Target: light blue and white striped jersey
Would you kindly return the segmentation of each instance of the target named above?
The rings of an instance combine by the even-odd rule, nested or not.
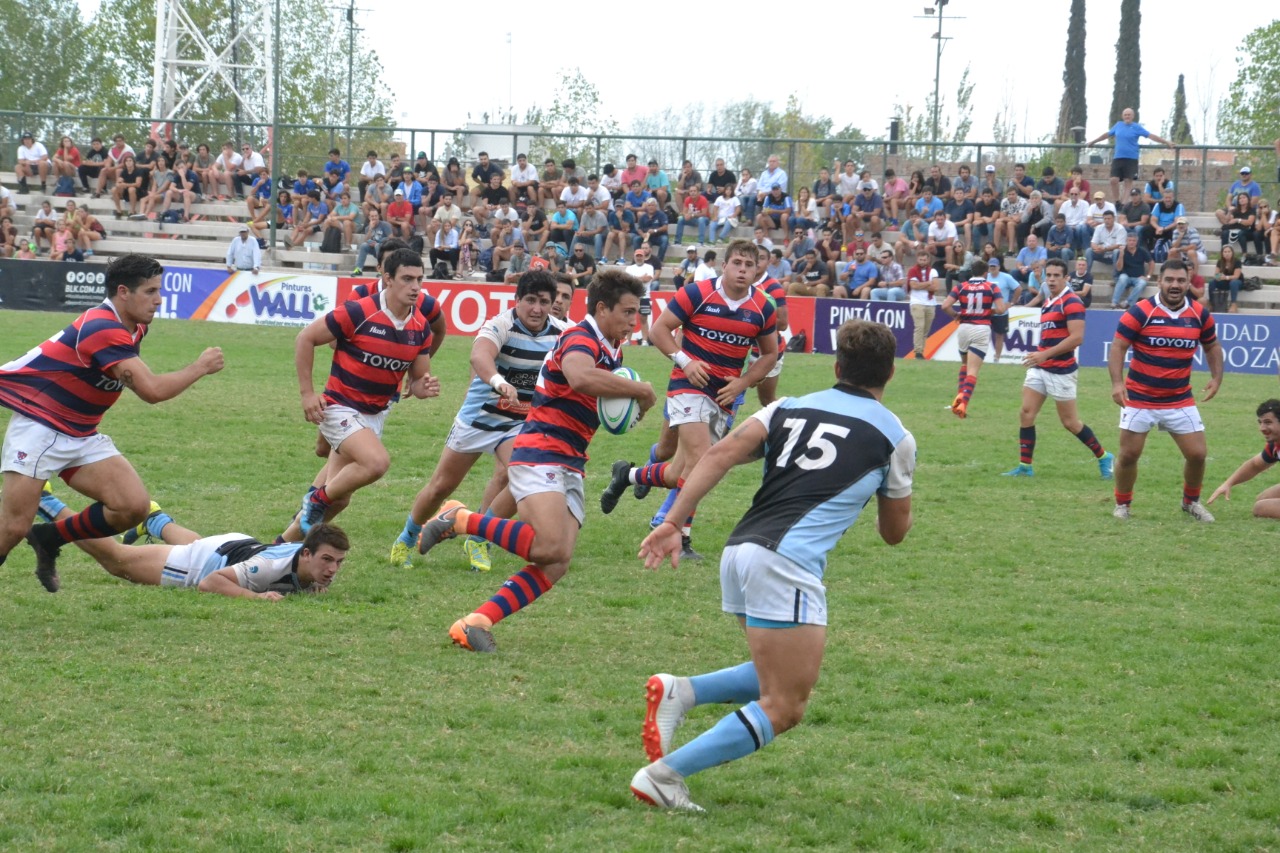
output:
[[[301,542],[266,545],[243,533],[231,533],[199,539],[185,546],[176,546],[171,552],[162,573],[163,585],[173,586],[196,587],[207,576],[228,566],[233,567],[238,585],[255,592],[264,592],[279,584],[292,585],[296,591],[299,585],[296,575],[297,558],[302,546]]]
[[[751,506],[728,539],[727,544],[754,543],[779,553],[822,579],[828,555],[846,530],[855,522],[866,503],[877,493],[893,499],[911,495],[916,449],[914,439],[893,413],[865,391],[840,384],[833,388],[797,398],[783,398],[752,416],[769,430],[765,445],[764,478]]]
[[[549,316],[543,330],[537,333],[531,332],[520,322],[513,308],[489,320],[476,334],[477,339],[490,340],[498,349],[496,366],[505,381],[518,391],[519,404],[508,404],[487,382],[488,377],[474,377],[456,419],[460,424],[486,431],[509,431],[522,425],[529,410],[539,372],[548,353],[552,350],[559,335],[567,326],[564,322]]]

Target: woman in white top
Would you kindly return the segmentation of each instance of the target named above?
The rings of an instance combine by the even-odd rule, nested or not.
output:
[[[714,214],[711,218],[709,233],[709,241],[714,244],[718,239],[727,239],[738,224],[738,213],[741,203],[738,197],[734,196],[734,189],[732,185],[726,184],[722,189],[720,196],[716,198],[714,204]]]
[[[741,211],[740,218],[752,223],[755,219],[756,198],[758,189],[758,182],[752,175],[750,169],[743,167],[739,173],[739,182],[736,189]]]
[[[790,223],[793,228],[802,228],[808,231],[818,227],[820,221],[817,203],[808,187],[801,187],[798,191],[794,203],[794,209],[796,216]]]

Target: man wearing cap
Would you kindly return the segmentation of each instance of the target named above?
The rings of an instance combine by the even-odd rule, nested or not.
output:
[[[1189,226],[1187,216],[1180,216],[1175,219],[1175,226],[1170,238],[1170,242],[1168,260],[1181,260],[1193,273],[1197,266],[1207,262],[1207,255],[1201,238],[1196,228]]]
[[[697,280],[695,276],[695,271],[700,264],[698,257],[698,249],[694,246],[690,246],[687,250],[686,258],[682,260],[673,276],[673,283],[677,291],[685,285],[692,283]]]
[[[1095,260],[1100,260],[1113,265],[1118,258],[1118,254],[1124,247],[1128,233],[1115,222],[1116,216],[1113,210],[1108,210],[1103,215],[1103,222],[1095,230],[1092,238],[1090,247],[1086,252],[1086,259],[1090,273]]]
[[[997,287],[1006,310],[991,315],[991,342],[996,362],[998,363],[1002,355],[1009,327],[1008,306],[1014,304],[1014,300],[1020,289],[1019,281],[1012,275],[1004,271],[1001,259],[993,256],[987,261],[988,269],[987,280]]]
[[[879,231],[883,226],[884,201],[882,197],[871,184],[864,182],[859,185],[859,191],[853,202],[853,210],[863,229],[871,231]]]
[[[257,241],[251,237],[249,227],[242,223],[239,228],[238,236],[231,241],[226,253],[226,267],[229,272],[248,271],[257,274],[261,268],[261,249]]]
[[[1114,204],[1106,199],[1106,194],[1102,191],[1096,191],[1094,194],[1094,199],[1093,203],[1089,208],[1086,214],[1086,223],[1091,230],[1096,228],[1102,224],[1104,214],[1109,210],[1114,214],[1117,212]]]
[[[20,194],[26,194],[30,192],[27,182],[28,177],[38,176],[40,180],[42,193],[47,191],[47,179],[50,168],[50,158],[46,148],[42,143],[36,142],[31,133],[24,133],[21,139],[21,143],[17,150],[17,158],[15,166],[15,173],[18,180]]]
[[[1242,193],[1249,195],[1251,206],[1256,207],[1261,194],[1260,184],[1252,179],[1252,169],[1248,166],[1244,166],[1239,171],[1239,179],[1232,184],[1227,198],[1234,200]]]
[[[1117,218],[1118,223],[1128,231],[1137,235],[1141,246],[1150,249],[1153,243],[1153,231],[1150,225],[1151,212],[1152,208],[1145,201],[1142,193],[1135,187],[1130,190],[1129,202],[1122,207]]]
[[[984,168],[984,175],[980,187],[983,188],[990,188],[994,198],[999,199],[1003,198],[1004,189],[1001,181],[996,174],[996,167],[992,164],[987,164]]]
[[[1108,138],[1114,138],[1115,144],[1110,176],[1111,194],[1113,198],[1121,198],[1119,184],[1122,178],[1126,197],[1138,174],[1139,144],[1140,137],[1146,137],[1169,148],[1174,147],[1174,143],[1151,133],[1135,121],[1135,111],[1131,108],[1125,108],[1122,114],[1122,119],[1106,132],[1085,144],[1091,147]]]
[[[406,200],[404,189],[397,187],[393,193],[393,200],[387,209],[387,221],[391,226],[395,235],[407,241],[412,239],[414,231],[414,212],[412,204]],[[409,182],[402,180],[402,185]]]

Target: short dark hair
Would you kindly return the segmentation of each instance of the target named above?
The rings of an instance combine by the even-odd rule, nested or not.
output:
[[[603,304],[606,309],[612,309],[617,306],[623,296],[629,293],[642,300],[646,294],[645,285],[634,277],[617,268],[611,268],[595,276],[587,289],[587,314],[594,317],[597,305]]]
[[[421,255],[410,248],[401,248],[380,259],[383,273],[394,277],[401,267],[417,267],[425,270],[425,266]]]
[[[328,155],[336,155],[341,156],[341,151],[337,147],[329,149]]]
[[[1280,399],[1271,398],[1259,405],[1256,411],[1256,415],[1259,419],[1268,414],[1272,415],[1278,420],[1280,420]]]
[[[380,269],[384,259],[392,253],[401,249],[410,249],[409,243],[398,237],[393,237],[385,240],[379,248],[377,255],[377,262]]]
[[[864,389],[880,388],[887,384],[893,372],[897,343],[893,332],[885,325],[861,319],[851,319],[841,325],[836,335],[836,363],[841,383]]]
[[[341,528],[335,525],[327,523],[320,523],[311,528],[303,541],[302,547],[314,555],[320,547],[327,546],[344,553],[350,550],[349,538]]]
[[[715,260],[717,256],[715,251],[709,249],[704,255],[703,262],[709,263]]]
[[[477,156],[480,157],[485,157],[489,156],[487,151],[480,151]]]
[[[976,259],[971,265],[969,269],[970,276],[974,278],[986,278],[989,269],[988,262],[982,259]]]
[[[1186,263],[1179,259],[1167,259],[1161,266],[1159,271],[1162,277],[1164,272],[1168,270],[1190,272]]]
[[[106,291],[109,298],[117,294],[120,287],[124,287],[131,292],[135,292],[145,281],[163,274],[163,267],[155,258],[145,255],[132,253],[119,256],[108,264],[105,276]]]
[[[1066,263],[1063,259],[1055,257],[1048,260],[1045,265],[1046,269],[1052,266],[1060,269],[1065,278],[1066,274],[1067,276],[1068,268]]]
[[[554,301],[556,294],[556,278],[546,270],[534,269],[524,272],[517,281],[516,299],[521,299],[526,295],[538,293],[546,293]]]

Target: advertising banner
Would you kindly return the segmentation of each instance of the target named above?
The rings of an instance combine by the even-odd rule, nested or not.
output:
[[[190,319],[265,326],[303,327],[333,308],[337,301],[338,280],[331,276],[308,274],[277,276],[240,272],[225,276],[200,302],[190,315]]]
[[[1280,367],[1280,316],[1218,313],[1214,315],[1216,333],[1224,352],[1225,372],[1268,374],[1275,375]],[[1084,343],[1077,352],[1080,363],[1085,366],[1106,366],[1111,344],[1121,315],[1120,311],[1089,309],[1087,317]],[[1208,370],[1202,350],[1197,349],[1194,364],[1196,370]]]
[[[81,312],[98,305],[105,299],[105,268],[100,265],[57,261],[0,259],[0,308],[21,310]]]

